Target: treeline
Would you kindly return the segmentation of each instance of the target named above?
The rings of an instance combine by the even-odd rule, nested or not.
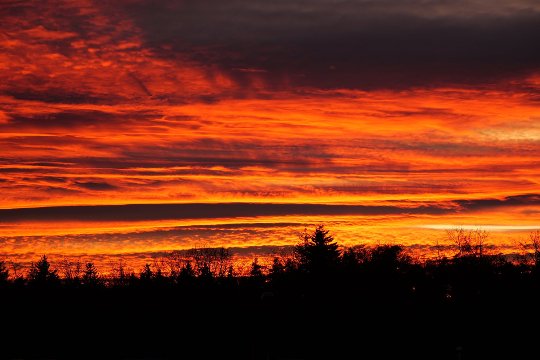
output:
[[[312,232],[303,232],[301,240],[288,255],[276,256],[271,264],[261,265],[256,257],[247,271],[235,269],[231,252],[225,248],[196,248],[185,251],[176,251],[152,264],[147,263],[139,272],[128,271],[121,259],[108,275],[102,275],[93,262],[72,262],[65,260],[53,267],[46,255],[31,264],[26,273],[10,271],[7,261],[0,261],[0,286],[59,287],[127,287],[156,285],[161,287],[217,283],[236,284],[243,282],[256,283],[267,288],[288,281],[308,281],[312,279],[332,278],[334,282],[341,278],[372,276],[376,279],[381,275],[393,274],[408,278],[412,289],[428,278],[438,282],[434,275],[445,271],[446,288],[459,288],[458,284],[451,284],[449,273],[461,271],[490,273],[500,275],[518,274],[525,279],[535,280],[540,270],[540,231],[531,232],[529,242],[522,244],[523,252],[510,258],[504,255],[491,253],[486,245],[488,235],[485,231],[456,229],[447,232],[448,239],[454,250],[451,255],[443,255],[437,250],[437,255],[427,260],[421,260],[412,256],[403,245],[380,245],[372,246],[360,245],[342,249],[324,226],[320,225]],[[414,281],[410,277],[414,274],[419,278]],[[460,282],[466,279],[455,279]]]
[[[31,263],[27,271],[22,271],[20,266],[16,267],[17,271],[11,271],[7,261],[0,261],[0,284],[7,285],[37,287],[116,287],[133,286],[141,283],[147,285],[155,284],[166,285],[180,284],[188,279],[198,279],[206,281],[233,277],[237,276],[237,271],[234,267],[231,252],[225,248],[196,248],[184,251],[175,251],[160,259],[152,264],[147,263],[139,272],[128,270],[122,258],[114,265],[109,273],[103,275],[93,261],[84,262],[64,260],[57,262],[55,267],[44,254],[38,261]]]
[[[234,268],[231,255],[226,249],[202,249],[173,253],[167,264],[167,270],[148,264],[139,272],[129,272],[120,264],[111,276],[101,276],[93,263],[53,268],[45,256],[33,264],[25,276],[11,276],[5,263],[0,264],[0,309],[4,310],[0,332],[2,358],[153,358],[316,359],[488,359],[525,358],[538,350],[536,326],[540,320],[540,232],[532,233],[521,257],[511,258],[488,251],[487,234],[481,231],[454,230],[447,234],[456,247],[452,254],[439,254],[431,259],[420,261],[398,245],[359,246],[342,249],[323,225],[313,231],[305,233],[290,255],[276,257],[271,264],[263,266],[254,260],[248,272],[239,274]]]

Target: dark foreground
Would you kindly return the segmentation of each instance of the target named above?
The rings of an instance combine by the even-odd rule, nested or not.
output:
[[[1,298],[2,320],[0,341],[2,358],[160,358],[227,359],[371,359],[376,358],[415,359],[519,359],[538,352],[539,301],[537,291],[520,292],[520,284],[509,283],[487,293],[476,293],[467,300],[434,299],[432,294],[405,294],[378,285],[367,294],[339,283],[326,283],[304,292],[302,288],[292,294],[264,291],[258,286],[222,287],[187,289],[156,288],[44,289],[23,289],[4,291]]]
[[[518,262],[496,255],[486,255],[481,247],[465,244],[454,257],[419,263],[407,255],[400,246],[382,246],[341,250],[321,226],[296,247],[293,259],[277,259],[266,273],[255,261],[249,276],[236,276],[232,271],[215,273],[216,267],[202,257],[179,261],[182,266],[166,275],[147,266],[140,274],[121,275],[109,280],[102,279],[89,263],[83,273],[61,278],[44,258],[32,267],[27,277],[8,281],[8,270],[0,271],[0,308],[2,312],[0,331],[0,358],[17,359],[39,358],[44,359],[112,358],[117,359],[462,359],[514,359],[537,358],[540,314],[540,246],[536,246],[533,256]]]

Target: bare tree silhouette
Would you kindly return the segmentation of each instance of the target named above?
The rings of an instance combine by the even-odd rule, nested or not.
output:
[[[66,283],[72,285],[79,285],[81,278],[80,280],[82,270],[82,266],[79,260],[74,262],[66,259],[60,263],[61,276]]]
[[[455,228],[457,229],[447,230],[447,237],[449,241],[455,245],[458,251],[456,255],[458,257],[472,257],[481,258],[485,253],[485,246],[488,238],[488,234],[485,230],[477,229],[468,231],[462,228]]]

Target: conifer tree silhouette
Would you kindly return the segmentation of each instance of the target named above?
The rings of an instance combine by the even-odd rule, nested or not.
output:
[[[322,274],[336,268],[340,261],[341,254],[337,244],[334,239],[324,227],[324,225],[318,225],[313,233],[304,232],[301,237],[302,237],[303,242],[295,247],[294,251],[298,259],[300,269],[312,274]]]
[[[36,263],[32,263],[28,276],[28,280],[30,284],[41,286],[49,285],[57,283],[59,281],[59,277],[56,269],[51,269],[51,265],[44,254],[41,259]]]
[[[98,285],[100,281],[99,278],[98,272],[93,262],[87,262],[85,266],[85,268],[83,272],[82,281],[83,285],[90,286],[94,286]]]

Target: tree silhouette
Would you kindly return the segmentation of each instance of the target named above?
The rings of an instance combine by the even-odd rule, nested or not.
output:
[[[224,277],[231,262],[231,255],[228,249],[222,248],[199,247],[197,248],[190,249],[185,252],[184,262],[186,258],[193,262],[193,268],[198,277],[209,279]]]
[[[322,274],[336,268],[340,261],[340,251],[337,244],[334,239],[324,227],[324,225],[318,225],[312,234],[305,231],[301,236],[303,242],[295,247],[294,251],[298,259],[300,269],[312,274]]]
[[[458,253],[454,256],[464,258],[481,258],[484,254],[485,244],[489,234],[484,230],[479,229],[466,231],[464,228],[455,228],[457,229],[447,230],[447,239],[456,246]]]
[[[163,273],[160,267],[154,272],[153,277],[153,278],[156,284],[161,285],[162,285],[166,282],[166,278]]]
[[[285,267],[281,261],[279,257],[274,257],[272,265],[269,271],[270,278],[272,279],[276,279],[282,276],[285,272]]]
[[[63,260],[60,264],[61,276],[64,281],[64,283],[68,284],[72,286],[77,286],[80,284],[81,270],[81,265],[80,261],[72,262],[68,260]]]
[[[229,266],[227,270],[227,279],[233,279],[235,275],[234,272],[234,268],[232,264],[230,265]]]
[[[84,269],[82,277],[82,281],[83,285],[90,286],[94,286],[98,285],[100,281],[99,276],[97,270],[95,266],[92,262],[87,262]]]
[[[209,281],[213,280],[214,276],[209,264],[207,263],[205,263],[198,267],[198,278],[205,281]]]
[[[371,250],[370,255],[370,265],[378,268],[394,272],[394,271],[399,270],[402,265],[410,263],[411,259],[405,254],[403,246],[399,245],[379,245]]]
[[[533,267],[533,270],[537,275],[540,274],[540,231],[537,230],[529,234],[529,244],[522,244],[524,249],[532,248],[532,253],[528,254],[531,258]]]
[[[114,275],[113,282],[116,285],[122,287],[122,286],[126,286],[129,282],[129,274],[127,274],[123,260],[120,258],[117,265],[112,269]]]
[[[139,279],[143,282],[147,283],[151,282],[154,276],[154,274],[151,268],[150,264],[146,263],[139,275]]]
[[[178,275],[178,279],[177,280],[179,284],[190,284],[194,281],[195,277],[195,272],[192,266],[190,261],[187,261],[181,269]]]
[[[9,276],[9,271],[4,261],[0,261],[0,284],[3,284],[7,283]]]
[[[256,258],[255,258],[251,265],[250,273],[250,277],[260,279],[264,277],[264,275],[262,271],[263,267],[258,263],[258,259]]]
[[[32,263],[28,276],[28,281],[32,284],[41,286],[53,284],[57,283],[59,281],[59,277],[56,270],[51,269],[51,266],[47,259],[47,258],[44,254],[41,259],[36,263]]]
[[[371,250],[364,245],[357,245],[357,246],[346,248],[343,252],[341,260],[341,268],[343,272],[341,276],[354,276],[358,275],[361,270],[364,266],[369,260],[371,254]]]

